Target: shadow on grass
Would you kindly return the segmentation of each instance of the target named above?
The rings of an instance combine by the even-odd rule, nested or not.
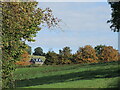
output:
[[[87,80],[99,78],[108,78],[120,76],[118,72],[119,72],[118,68],[114,69],[110,69],[112,68],[108,69],[100,69],[92,71],[88,71],[78,72],[72,73],[61,75],[48,76],[37,78],[31,79],[17,80],[15,81],[16,85],[16,87],[22,87],[33,86],[47,84],[62,82],[72,81],[81,80]]]
[[[112,81],[108,86],[108,88],[119,88],[119,90],[120,90],[120,79],[119,79]]]

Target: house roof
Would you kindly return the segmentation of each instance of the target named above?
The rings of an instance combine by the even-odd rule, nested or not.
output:
[[[34,59],[42,59],[40,60],[45,61],[46,58],[44,56],[40,56],[30,55],[31,59],[33,58]]]
[[[40,62],[44,62],[42,59],[38,58],[31,58],[31,61]]]

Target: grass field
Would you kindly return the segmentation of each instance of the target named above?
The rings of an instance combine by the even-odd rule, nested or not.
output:
[[[16,85],[17,87],[26,88],[111,88],[118,87],[118,81],[120,78],[120,76],[118,72],[120,71],[119,67],[117,62],[114,62],[110,63],[94,64],[85,64],[79,65],[81,64],[67,65],[49,66],[34,67],[20,68],[17,69],[14,74],[15,74]]]

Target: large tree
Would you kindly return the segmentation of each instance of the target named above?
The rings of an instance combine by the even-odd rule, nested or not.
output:
[[[111,7],[112,12],[111,15],[111,19],[107,21],[109,22],[107,23],[111,23],[111,27],[110,25],[111,30],[113,30],[115,32],[119,32],[120,30],[120,5],[120,0],[115,1],[115,2],[111,1],[113,2],[109,2],[112,0],[108,0]],[[118,3],[117,1],[118,1],[119,1]]]
[[[20,58],[24,50],[27,46],[26,47],[25,41],[36,41],[32,38],[35,37],[37,32],[41,30],[40,24],[46,23],[49,28],[52,26],[56,26],[58,24],[59,20],[52,15],[52,13],[51,9],[47,8],[43,10],[43,9],[37,7],[38,2],[3,2],[1,3],[0,3],[2,6],[2,32],[1,30],[2,36],[2,72],[2,86],[3,88],[7,88],[14,87],[13,72],[15,69],[15,65],[16,61],[20,60]]]
[[[81,47],[79,48],[76,55],[77,55],[78,61],[78,62],[83,63],[96,63],[98,58],[97,58],[95,50],[92,46],[89,45],[85,45],[87,46]]]
[[[41,47],[38,47],[34,49],[34,51],[33,55],[43,56],[44,55],[43,50]]]
[[[115,32],[119,32],[118,35],[118,43],[120,43],[120,0],[108,0],[109,3],[111,7],[112,12],[111,15],[111,19],[107,21],[109,22],[107,23],[111,23],[111,27],[110,25],[111,30],[113,30]],[[120,44],[118,44],[118,47],[120,53]]]
[[[118,61],[118,54],[119,56],[118,50],[115,49],[111,46],[105,46],[102,50],[100,56],[100,61],[103,62],[116,61]]]
[[[26,50],[27,51],[30,56],[32,52],[32,50],[31,46],[27,45]]]
[[[97,57],[98,57],[98,59],[99,61],[101,57],[101,53],[103,49],[105,46],[106,45],[98,45],[93,49],[95,49]]]
[[[67,47],[67,46],[62,49],[64,50],[59,50],[59,59],[61,64],[69,64],[73,61],[70,60],[72,60],[72,56],[71,51],[73,51],[69,48],[71,47]]]
[[[46,55],[45,56],[46,59],[44,63],[47,65],[58,65],[59,63],[58,57],[59,55],[53,51],[48,51]]]

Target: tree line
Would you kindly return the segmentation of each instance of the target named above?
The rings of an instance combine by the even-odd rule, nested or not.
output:
[[[45,56],[46,58],[45,62],[44,64],[48,65],[52,65],[67,64],[73,64],[88,63],[94,63],[103,62],[118,61],[118,58],[120,58],[120,54],[119,54],[118,50],[114,49],[112,46],[98,45],[97,46],[93,48],[92,46],[88,45],[87,45],[83,47],[79,47],[79,49],[73,54],[70,52],[72,51],[71,48],[66,46],[67,47],[65,47],[61,50],[59,50],[59,53],[57,53],[53,51],[49,51],[46,53],[44,53],[42,48],[40,47],[35,48],[34,51],[33,55],[41,56]],[[30,51],[29,49],[28,51]]]
[[[48,51],[45,56],[46,57],[45,64],[48,65],[52,65],[67,64],[77,64],[88,63],[92,63],[107,62],[116,61],[120,60],[120,55],[118,51],[118,50],[115,49],[111,46],[99,45],[94,48],[92,46],[88,45],[87,45],[83,47],[81,47],[76,51],[77,52],[73,54],[71,53],[72,49],[71,51],[70,47],[65,47],[61,50],[59,50],[59,54],[58,54],[53,51]],[[119,56],[119,60],[118,58]]]

